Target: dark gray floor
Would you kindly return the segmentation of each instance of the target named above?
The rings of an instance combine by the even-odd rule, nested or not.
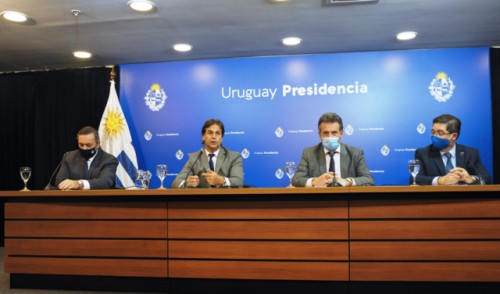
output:
[[[78,291],[68,291],[46,290],[20,289],[10,289],[9,284],[9,274],[4,272],[4,248],[0,246],[0,294],[77,294],[81,293],[90,294],[94,294],[98,293],[105,294],[114,294],[123,293],[125,292],[100,292]],[[126,292],[126,293],[131,294],[131,292]]]

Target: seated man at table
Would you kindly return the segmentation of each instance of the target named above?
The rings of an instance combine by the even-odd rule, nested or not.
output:
[[[225,130],[222,121],[215,119],[209,119],[204,124],[201,129],[203,149],[190,154],[188,160],[180,172],[172,183],[172,188],[182,188],[188,187],[193,188],[198,187],[202,188],[215,187],[243,187],[243,175],[242,158],[240,153],[230,150],[222,146],[222,142]]]
[[[366,164],[363,150],[346,144],[340,143],[343,132],[343,125],[342,118],[336,113],[329,112],[322,115],[318,122],[318,132],[321,142],[304,150],[302,156],[298,169],[292,179],[292,185],[296,187],[314,187],[337,186],[374,185],[374,180]]]
[[[72,151],[66,153],[63,157],[60,170],[57,174],[55,182],[56,186],[61,190],[104,189],[114,188],[118,161],[114,156],[103,151],[100,147],[100,141],[98,132],[94,127],[86,126],[79,130],[77,134],[78,145],[79,149]]]
[[[466,184],[474,184],[491,183],[491,179],[488,172],[482,163],[477,149],[456,143],[459,137],[461,128],[461,120],[454,116],[449,114],[443,114],[433,119],[433,124],[431,132],[431,139],[432,143],[426,147],[417,149],[414,157],[420,161],[420,170],[416,177],[416,184],[421,185],[450,185],[463,183]]]

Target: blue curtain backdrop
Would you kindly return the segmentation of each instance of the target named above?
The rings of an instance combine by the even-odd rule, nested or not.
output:
[[[201,126],[207,118],[218,118],[224,122],[226,129],[223,146],[242,153],[246,184],[258,187],[285,187],[290,182],[284,172],[285,161],[295,161],[298,165],[303,149],[318,143],[317,122],[322,113],[332,111],[342,115],[344,122],[344,135],[341,142],[364,149],[367,162],[377,185],[408,185],[407,161],[413,157],[415,149],[430,144],[430,132],[433,117],[447,112],[459,117],[463,124],[459,143],[479,148],[482,159],[490,173],[493,169],[492,154],[492,121],[489,55],[489,48],[449,49],[331,54],[227,59],[121,65],[120,100],[131,131],[138,158],[139,168],[154,171],[156,163],[168,164],[168,176],[164,183],[169,186],[186,161],[188,154],[201,148]],[[159,187],[158,178],[153,178],[150,188]]]

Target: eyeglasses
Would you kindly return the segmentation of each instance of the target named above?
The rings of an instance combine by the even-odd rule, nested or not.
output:
[[[440,130],[436,131],[435,130],[431,130],[431,135],[433,136],[437,136],[435,135],[440,136],[448,135],[451,134],[444,131]]]

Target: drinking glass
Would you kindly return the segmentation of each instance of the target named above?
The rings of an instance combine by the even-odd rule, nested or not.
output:
[[[160,180],[161,184],[159,188],[157,189],[165,189],[164,185],[163,187],[163,182],[167,175],[167,165],[165,164],[158,164],[156,167],[156,174],[157,176]]]
[[[20,167],[20,174],[22,179],[24,183],[24,188],[20,191],[30,191],[27,187],[27,183],[31,175],[31,167]]]
[[[285,163],[285,171],[287,175],[289,177],[290,183],[290,187],[291,185],[292,187],[291,180],[295,173],[297,169],[296,165],[294,161],[290,161]]]
[[[410,185],[412,186],[416,186],[416,177],[419,172],[420,168],[420,161],[417,159],[413,159],[415,160],[409,160],[408,163],[408,168],[413,180],[413,183]]]

